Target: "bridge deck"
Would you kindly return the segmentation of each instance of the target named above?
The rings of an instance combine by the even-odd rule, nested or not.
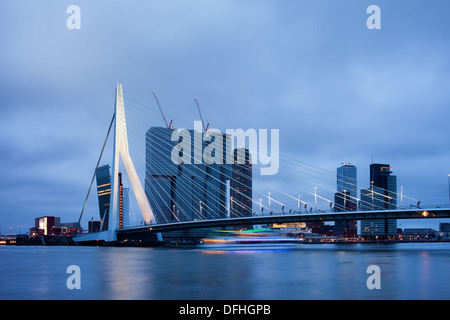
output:
[[[127,234],[146,232],[162,232],[180,230],[206,228],[218,228],[230,226],[252,225],[256,225],[278,223],[288,223],[301,222],[351,220],[389,219],[423,219],[450,218],[450,208],[436,208],[437,209],[391,210],[369,211],[343,212],[312,213],[304,214],[278,214],[237,218],[230,218],[206,220],[180,222],[161,224],[155,224],[128,228],[117,230],[116,233]]]

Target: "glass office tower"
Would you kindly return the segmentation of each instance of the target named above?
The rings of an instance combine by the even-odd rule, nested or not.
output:
[[[361,189],[361,210],[365,211],[372,210],[395,210],[397,207],[397,177],[392,174],[392,169],[389,164],[370,164],[370,175],[371,187],[366,189]],[[397,223],[396,219],[374,219],[372,220],[365,220],[361,221],[361,235],[366,236],[388,236],[397,234]]]
[[[230,217],[241,217],[252,216],[252,171],[251,154],[247,148],[238,148],[233,150],[232,178],[230,182]]]
[[[227,155],[229,151],[228,135],[222,135],[222,154],[216,154],[217,158],[223,159],[223,163],[206,163],[202,158],[199,163],[195,163],[196,139],[200,139],[200,150],[202,154],[208,146],[216,138],[206,139],[204,133],[188,130],[191,146],[190,150],[180,150],[180,157],[182,152],[190,152],[191,162],[176,164],[171,158],[173,150],[182,139],[172,141],[173,129],[162,127],[151,127],[146,134],[146,168],[145,191],[151,207],[158,223],[199,220],[225,217],[227,213],[227,182],[231,176],[231,164],[226,164]]]
[[[351,211],[355,211],[357,208],[357,203],[356,199],[357,193],[357,167],[348,163],[344,163],[339,167],[337,169],[337,193],[335,193],[334,202],[334,211],[338,212]],[[338,236],[351,237],[355,237],[357,234],[357,220],[347,220],[345,221],[335,221],[334,234]]]
[[[111,184],[110,165],[105,165],[98,168],[96,174],[97,190],[99,207],[100,219],[102,226],[102,231],[108,229],[109,213],[110,206]]]

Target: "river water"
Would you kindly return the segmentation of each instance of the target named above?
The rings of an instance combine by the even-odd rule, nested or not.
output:
[[[289,250],[259,250],[225,251],[196,249],[164,248],[82,247],[75,246],[63,247],[37,246],[0,246],[0,300],[14,299],[37,300],[43,299],[72,300],[81,299],[186,300],[214,300],[223,299],[240,300],[357,299],[412,299],[429,300],[450,298],[450,243],[393,243],[389,244],[304,244]],[[371,264],[380,267],[377,280],[381,289],[368,289],[367,279],[373,275],[366,271]],[[77,276],[76,282],[80,284],[80,288],[68,289],[67,280],[73,276]],[[73,274],[66,271],[70,265],[78,265],[79,271]]]

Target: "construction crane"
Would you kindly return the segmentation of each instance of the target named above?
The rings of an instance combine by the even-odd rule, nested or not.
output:
[[[209,125],[209,121],[205,127],[205,123],[203,119],[199,104],[197,98],[194,98],[200,117],[203,127],[203,129],[205,133],[208,132]]]
[[[158,99],[154,91],[152,91],[152,93],[155,99],[159,109],[164,121],[167,128],[172,129],[173,129],[173,128],[172,124],[173,120],[170,121],[170,124],[168,124],[166,117],[164,115],[163,111],[161,107]]]

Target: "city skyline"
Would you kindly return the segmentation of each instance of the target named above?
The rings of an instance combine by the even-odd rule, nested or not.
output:
[[[321,4],[268,1],[244,4],[238,1],[187,4],[177,0],[171,3],[151,2],[143,4],[121,3],[77,1],[81,9],[82,21],[80,30],[68,30],[65,25],[67,4],[19,2],[0,5],[0,35],[5,42],[0,57],[2,95],[2,117],[0,121],[3,179],[1,198],[3,205],[0,221],[2,234],[10,228],[28,230],[38,216],[57,215],[65,222],[77,221],[112,112],[115,82],[124,82],[127,98],[151,105],[151,90],[156,89],[168,114],[187,121],[199,120],[191,99],[198,95],[204,114],[215,128],[280,128],[280,150],[291,157],[334,172],[340,162],[350,162],[358,168],[358,186],[368,188],[370,162],[391,164],[405,193],[429,203],[443,205],[449,202],[449,136],[446,130],[450,95],[445,89],[449,83],[449,37],[445,22],[450,5],[442,0],[431,4],[420,0],[413,7],[406,2],[379,3],[382,14],[382,30],[368,30],[365,23],[368,16],[365,11],[371,3],[326,1]],[[439,222],[432,220],[422,227],[438,226]],[[163,124],[160,116],[154,122]],[[401,221],[401,225],[417,224]]]

